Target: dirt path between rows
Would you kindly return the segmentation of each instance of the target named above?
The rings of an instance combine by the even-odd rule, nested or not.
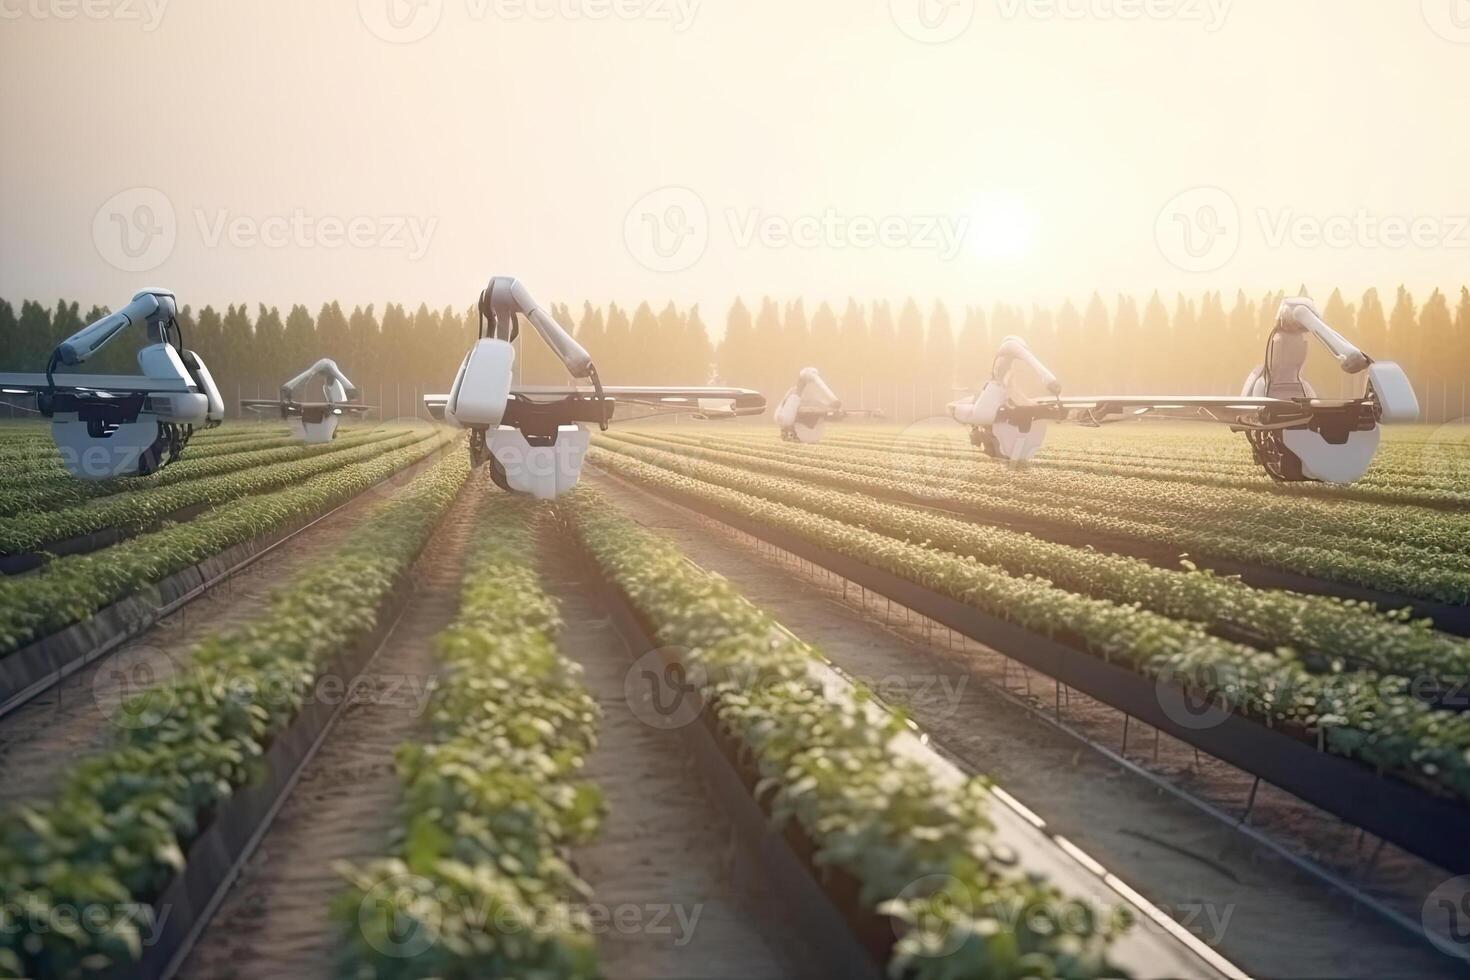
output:
[[[475,509],[486,488],[473,480],[450,510],[416,566],[416,590],[403,615],[364,673],[354,698],[346,704],[253,855],[183,966],[180,977],[213,980],[232,978],[331,976],[341,934],[329,917],[331,901],[345,890],[345,882],[331,867],[337,860],[366,861],[386,854],[390,832],[397,826],[400,785],[393,767],[393,750],[425,729],[427,685],[436,673],[431,642],[457,615],[462,565],[472,539]]]
[[[601,967],[609,980],[753,980],[817,975],[803,958],[798,938],[781,920],[759,871],[746,863],[726,817],[707,794],[680,732],[659,730],[638,719],[625,691],[625,680],[636,661],[594,595],[594,581],[568,542],[551,533],[545,537],[542,573],[548,589],[557,597],[566,626],[559,640],[563,653],[586,668],[586,683],[604,712],[599,746],[589,761],[585,776],[600,785],[609,811],[597,840],[575,853],[576,867],[593,888]]]
[[[405,475],[421,472],[417,464],[365,493],[161,621],[145,633],[73,675],[0,721],[0,804],[46,795],[55,788],[60,775],[79,758],[106,748],[119,728],[139,723],[120,708],[128,697],[167,680],[189,665],[195,645],[208,636],[245,625],[265,612],[274,593],[291,577],[343,544],[373,506],[404,484]]]
[[[636,520],[677,542],[693,561],[730,579],[745,595],[891,703],[900,704],[947,749],[975,771],[985,773],[1099,861],[1251,974],[1264,977],[1342,977],[1405,978],[1461,975],[1451,962],[1402,930],[1355,910],[1346,898],[1304,877],[1280,858],[1042,720],[991,686],[975,644],[950,650],[942,638],[930,647],[921,634],[904,633],[901,611],[885,626],[885,600],[870,598],[867,611],[843,601],[840,585],[824,586],[734,532],[614,478],[599,473],[590,480]],[[1152,735],[1135,725],[1133,756],[1151,747]],[[1051,696],[1051,683],[1037,678],[1037,695]],[[1022,682],[1017,668],[1012,686]]]

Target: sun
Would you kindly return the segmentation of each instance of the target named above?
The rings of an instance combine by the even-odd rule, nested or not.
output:
[[[979,258],[990,260],[1015,260],[1028,256],[1035,247],[1038,234],[1037,217],[1020,196],[1006,192],[993,192],[980,197],[969,211],[969,223],[966,239],[971,252]]]

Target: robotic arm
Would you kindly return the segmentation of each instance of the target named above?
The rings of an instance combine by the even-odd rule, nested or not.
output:
[[[308,369],[281,386],[281,396],[284,403],[294,400],[294,394],[313,377],[323,377],[326,381],[324,388],[325,401],[332,404],[341,404],[360,397],[360,392],[330,358],[322,358]]]
[[[486,336],[513,342],[518,331],[515,318],[518,314],[526,317],[575,379],[596,379],[596,369],[590,354],[539,305],[520,281],[512,277],[493,277],[481,295],[479,308],[488,325]]]
[[[1061,398],[1062,385],[1052,371],[1035,355],[1021,337],[1009,336],[1003,340],[993,363],[992,375],[978,395],[951,403],[949,407],[952,418],[972,428],[971,441],[991,456],[1019,462],[1029,460],[1040,448],[1044,440],[1046,423],[1028,416],[1011,418],[1007,410],[1031,403],[1025,396],[1011,391],[1010,378],[1017,363],[1026,363],[1055,398]]]
[[[35,395],[40,414],[52,420],[52,434],[69,472],[86,480],[148,474],[178,457],[196,428],[213,427],[223,421],[224,405],[211,374],[197,354],[184,348],[174,293],[152,288],[137,293],[123,309],[98,319],[62,342],[53,350],[44,375],[0,375],[0,387],[8,393]],[[57,368],[82,366],[134,324],[146,325],[149,343],[136,355],[141,376],[119,375],[57,374]]]

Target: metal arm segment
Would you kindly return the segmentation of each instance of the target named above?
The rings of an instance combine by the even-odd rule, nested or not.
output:
[[[521,282],[513,277],[493,277],[481,296],[480,311],[489,320],[493,336],[510,341],[515,314],[526,316],[539,334],[557,355],[574,378],[585,379],[595,374],[595,366],[589,353],[553,318],[540,306]]]
[[[329,358],[322,358],[305,371],[281,386],[281,392],[283,401],[292,400],[296,391],[314,377],[325,377],[329,383],[327,387],[330,401],[338,401],[356,397],[360,394],[358,390],[339,368],[335,361]]]
[[[830,388],[820,376],[816,368],[806,368],[800,372],[796,392],[801,398],[804,404],[810,404],[814,402],[825,407],[834,409],[840,407],[840,401]]]
[[[1062,387],[1058,379],[1030,349],[1023,339],[1015,336],[1008,336],[1003,340],[995,359],[991,379],[1002,384],[1007,384],[1008,375],[1017,361],[1024,361],[1053,395],[1057,396],[1061,394]]]
[[[84,363],[113,340],[123,330],[135,323],[146,323],[149,327],[151,344],[165,342],[164,328],[176,316],[176,302],[173,294],[165,291],[151,290],[139,292],[127,306],[92,323],[58,345],[53,356],[56,361],[67,366],[74,366]]]
[[[1283,303],[1278,314],[1278,329],[1289,332],[1308,332],[1317,338],[1331,353],[1345,373],[1356,374],[1367,369],[1372,362],[1367,355],[1322,320],[1313,303],[1306,299],[1287,299]]]

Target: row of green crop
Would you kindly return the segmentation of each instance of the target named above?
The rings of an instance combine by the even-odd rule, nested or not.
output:
[[[1233,434],[1211,441],[1209,434],[1194,430],[1189,439],[1161,439],[1152,430],[1145,436],[1127,429],[1113,430],[1086,443],[1070,444],[1058,440],[1058,430],[1053,429],[1038,463],[1065,468],[1072,463],[1106,465],[1139,475],[1171,473],[1185,480],[1199,473],[1230,477],[1243,486],[1292,493],[1332,496],[1337,492],[1331,487],[1278,488],[1253,459],[1247,442]],[[1464,494],[1470,469],[1470,455],[1454,443],[1408,444],[1384,442],[1369,472],[1354,485],[1391,491],[1447,491]],[[952,431],[918,429],[906,432],[874,433],[850,429],[828,433],[827,442],[870,449],[899,449],[930,446],[960,452],[976,452],[958,426]]]
[[[284,490],[238,500],[189,522],[144,535],[94,553],[57,558],[32,575],[0,579],[0,656],[84,619],[103,608],[221,552],[341,503],[448,445],[455,438],[446,432],[390,450],[382,448],[365,460],[304,479]]]
[[[150,906],[184,865],[184,853],[217,808],[257,776],[262,754],[298,713],[316,676],[332,659],[372,632],[390,595],[463,484],[468,467],[463,451],[443,461],[359,524],[348,543],[279,590],[263,618],[238,631],[211,637],[194,650],[191,669],[123,706],[148,721],[120,730],[113,748],[73,765],[52,798],[14,808],[0,819],[0,972],[5,977],[72,977],[136,962],[142,950],[136,919],[104,915],[99,926],[81,912]]]
[[[598,446],[710,483],[804,509],[912,543],[971,557],[1015,575],[1043,578],[1066,590],[1126,604],[1133,603],[1168,617],[1199,622],[1228,639],[1240,639],[1267,651],[1298,652],[1310,670],[1340,672],[1361,669],[1435,681],[1439,688],[1456,687],[1470,679],[1470,641],[1432,630],[1427,623],[1408,623],[1400,615],[1382,615],[1373,606],[1330,598],[1253,588],[1234,578],[1223,578],[1206,571],[1165,569],[1143,561],[1050,542],[1026,534],[960,520],[917,507],[881,502],[872,494],[835,491],[807,481],[790,480],[613,440],[599,439]]]
[[[228,473],[177,484],[133,490],[58,511],[33,512],[0,519],[0,553],[21,554],[42,550],[48,544],[106,529],[133,532],[150,527],[184,509],[218,505],[248,496],[270,492],[336,469],[432,438],[431,430],[412,430],[365,444],[332,445],[326,454],[262,466],[246,472]]]
[[[1436,565],[1457,562],[1470,571],[1470,515],[1439,510],[1314,499],[1298,495],[1278,496],[1177,482],[1137,479],[1118,473],[1104,476],[1055,470],[1016,470],[972,453],[918,448],[878,453],[844,446],[787,446],[757,449],[778,454],[785,459],[816,459],[860,471],[884,470],[892,475],[913,474],[923,487],[992,489],[1027,502],[1085,510],[1107,516],[1121,511],[1145,519],[1180,520],[1226,533],[1243,519],[1260,528],[1272,528],[1277,540],[1302,542],[1352,553],[1384,554],[1389,547],[1401,561],[1414,561],[1418,551],[1433,553]],[[714,445],[740,445],[707,438],[700,441]]]
[[[1327,750],[1464,799],[1470,799],[1470,714],[1435,709],[1402,678],[1365,671],[1316,673],[1290,652],[1260,650],[1208,634],[1197,623],[1174,619],[1127,604],[1078,595],[1035,576],[1015,576],[971,558],[928,548],[814,513],[707,483],[599,448],[592,457],[597,465],[672,495],[719,508],[908,579],[935,592],[969,604],[994,617],[1076,646],[1080,652],[1127,666],[1152,679],[1181,684],[1219,696],[1238,713],[1312,737]]]
[[[1018,864],[1015,856],[992,844],[984,780],[945,786],[921,763],[894,750],[891,742],[903,727],[896,718],[875,719],[863,699],[825,691],[809,671],[816,654],[743,598],[728,582],[690,565],[675,547],[614,512],[594,490],[583,487],[562,501],[566,520],[607,579],[618,587],[663,647],[679,648],[692,677],[700,677],[706,709],[760,772],[758,791],[779,823],[794,819],[816,846],[815,864],[845,871],[858,882],[863,905],[912,926],[895,947],[889,975],[921,980],[957,977],[1093,977],[1121,975],[1108,960],[1108,948],[1124,923],[1100,920],[1089,907]],[[932,955],[944,930],[957,948],[946,956]],[[946,882],[946,891],[930,895],[915,885],[924,882]]]
[[[66,475],[59,452],[53,444],[48,427],[40,430],[44,435],[37,438],[0,444],[0,468],[4,470],[0,480],[0,488],[7,488]],[[260,426],[243,430],[207,430],[194,433],[185,449],[183,458],[203,458],[211,455],[230,452],[243,444],[273,442],[280,446],[293,439],[286,430],[277,426]],[[222,431],[228,435],[215,435]]]
[[[404,431],[385,430],[364,430],[328,444],[309,445],[296,440],[263,442],[246,441],[222,447],[230,451],[206,456],[190,455],[150,476],[98,481],[78,480],[65,473],[52,474],[19,487],[16,482],[0,480],[0,519],[29,511],[56,510],[80,505],[89,500],[135,491],[146,491],[199,479],[316,457],[384,440]]]
[[[941,506],[988,522],[1010,522],[1054,528],[1074,534],[1132,540],[1153,548],[1162,545],[1187,553],[1279,568],[1321,579],[1356,584],[1413,597],[1462,605],[1470,603],[1470,571],[1463,570],[1464,558],[1416,553],[1380,542],[1348,552],[1322,542],[1314,531],[1299,541],[1282,540],[1278,529],[1256,525],[1253,513],[1232,513],[1227,518],[1185,517],[1152,512],[1145,501],[1092,506],[1083,494],[1070,505],[1037,502],[1028,491],[1009,492],[960,481],[943,481],[877,464],[848,464],[828,455],[801,461],[800,450],[785,453],[717,450],[707,440],[695,445],[661,435],[657,440],[623,433],[616,438],[656,446],[683,445],[683,451],[716,461],[844,489]]]
[[[600,825],[603,808],[599,790],[577,778],[597,740],[600,709],[583,685],[581,668],[561,655],[554,640],[561,625],[555,602],[541,589],[536,572],[535,524],[546,511],[536,502],[497,495],[488,498],[476,523],[456,622],[434,641],[441,672],[431,695],[431,738],[399,748],[395,766],[403,786],[402,833],[392,858],[339,869],[352,885],[335,908],[348,931],[343,973],[355,977],[506,977],[593,978],[599,976],[592,926],[582,909],[591,892],[566,859],[567,848],[589,841]]]

